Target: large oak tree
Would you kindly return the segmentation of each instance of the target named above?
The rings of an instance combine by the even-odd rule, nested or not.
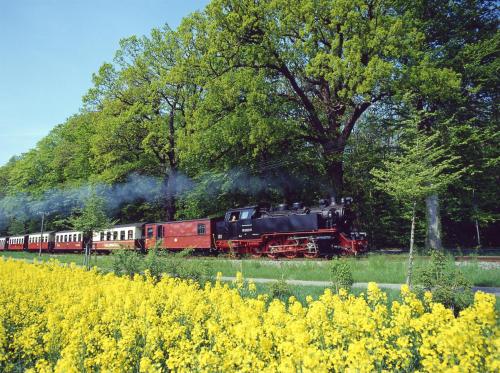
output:
[[[449,70],[436,68],[427,57],[423,42],[424,38],[416,23],[412,9],[406,9],[397,1],[375,0],[334,1],[324,0],[285,0],[265,1],[243,0],[213,0],[206,10],[209,38],[211,45],[207,58],[215,76],[235,70],[250,68],[268,73],[268,83],[274,85],[274,93],[294,104],[299,113],[303,140],[319,148],[325,173],[330,180],[333,191],[341,193],[343,186],[343,157],[348,138],[359,119],[369,108],[389,96],[403,95],[404,87],[425,83],[425,89],[429,89],[429,80],[435,92],[456,86],[456,76]]]

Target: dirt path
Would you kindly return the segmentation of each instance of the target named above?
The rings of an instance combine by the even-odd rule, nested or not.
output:
[[[317,281],[295,280],[286,280],[286,283],[290,285],[308,286],[327,287],[331,285],[331,282],[327,281]],[[473,291],[482,291],[486,293],[490,293],[496,296],[500,296],[500,287],[472,287]],[[399,290],[403,284],[381,283],[376,283],[380,288],[387,289]],[[256,278],[246,278],[246,280],[251,280],[256,283],[269,283],[276,282],[276,279]],[[353,287],[358,288],[366,288],[368,284],[367,282],[357,282],[353,284]],[[225,281],[234,281],[236,277],[224,277],[223,275],[222,280]]]

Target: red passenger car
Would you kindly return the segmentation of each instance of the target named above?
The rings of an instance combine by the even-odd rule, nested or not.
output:
[[[8,250],[9,238],[7,237],[0,237],[0,251],[7,250]]]
[[[42,251],[49,252],[53,250],[54,244],[54,236],[55,236],[54,232],[45,232],[43,233],[38,233],[30,234],[28,237],[27,247],[28,251],[38,251],[41,249]]]
[[[13,236],[9,238],[9,250],[12,251],[22,251],[27,249],[28,241],[28,235],[21,235],[19,236]]]
[[[162,249],[179,250],[190,248],[202,250],[209,250],[216,247],[214,245],[213,235],[215,231],[215,223],[218,219],[205,218],[199,219],[146,224],[145,229],[146,234],[145,245],[147,249],[151,249],[155,246],[157,242],[160,242],[158,247]]]
[[[99,251],[107,251],[121,249],[138,249],[143,250],[144,246],[143,231],[144,223],[130,223],[132,224],[117,225],[107,230],[94,232],[92,241],[93,249]]]
[[[67,251],[76,252],[83,251],[84,247],[84,242],[83,235],[81,231],[60,231],[55,234],[55,240],[54,251]]]

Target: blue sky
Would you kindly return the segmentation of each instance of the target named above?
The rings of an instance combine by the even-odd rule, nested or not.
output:
[[[209,0],[0,0],[0,165],[5,164],[11,156],[25,152],[31,148],[54,127],[79,110],[82,97],[90,87],[92,73],[96,72],[101,64],[112,59],[120,39],[132,35],[147,35],[151,29],[167,23],[175,29],[183,17],[194,11],[203,9]]]

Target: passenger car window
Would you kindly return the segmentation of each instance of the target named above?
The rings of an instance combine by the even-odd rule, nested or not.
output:
[[[157,228],[157,238],[163,238],[163,226],[161,225],[160,224]]]
[[[148,227],[147,230],[147,238],[153,238],[154,230],[153,232],[153,227]]]
[[[128,239],[131,240],[133,239],[133,230],[129,230],[128,233]]]
[[[197,231],[198,235],[204,235],[206,231],[206,229],[205,224],[198,224]]]
[[[125,231],[123,230],[121,231],[120,232],[120,240],[123,240],[121,241],[125,240]]]

